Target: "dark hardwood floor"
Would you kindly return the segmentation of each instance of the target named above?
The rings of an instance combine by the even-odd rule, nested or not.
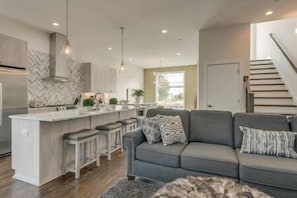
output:
[[[75,180],[73,173],[69,173],[54,180],[40,187],[38,187],[22,182],[16,180],[12,178],[14,172],[11,168],[11,157],[0,158],[0,198],[38,198],[42,197],[49,198],[80,198],[78,197],[89,198],[97,197],[106,190],[112,185],[121,177],[126,175],[126,160],[125,153],[115,152],[112,156],[112,161],[107,161],[106,157],[101,158],[101,163],[100,167],[97,167],[93,164],[81,170],[81,176],[79,180]]]

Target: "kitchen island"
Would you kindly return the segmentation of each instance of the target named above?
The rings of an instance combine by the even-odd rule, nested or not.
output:
[[[78,131],[82,129],[94,128],[97,126],[133,117],[136,117],[136,108],[131,106],[127,109],[122,109],[121,106],[117,106],[115,110],[94,110],[86,112],[82,112],[78,110],[71,110],[55,112],[15,115],[11,116],[12,122],[12,167],[15,171],[14,178],[37,186],[40,186],[62,175],[63,157],[63,136],[65,133]],[[105,140],[101,138],[99,148],[105,147]],[[75,154],[71,152],[65,157],[70,158]]]

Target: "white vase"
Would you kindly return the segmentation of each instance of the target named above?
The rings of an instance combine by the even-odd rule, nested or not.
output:
[[[141,96],[137,96],[136,99],[136,105],[140,105],[141,100]]]

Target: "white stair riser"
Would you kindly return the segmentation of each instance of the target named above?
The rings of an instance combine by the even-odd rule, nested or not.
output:
[[[257,105],[264,105],[262,104],[267,105],[294,105],[294,103],[292,99],[255,99],[254,104]]]
[[[297,114],[297,108],[295,107],[273,107],[269,106],[267,107],[263,107],[255,106],[254,110],[255,112],[272,113],[289,114]]]
[[[267,68],[275,67],[272,65],[273,64],[269,65],[251,65],[250,68],[253,69]]]
[[[262,69],[264,70],[250,70],[250,73],[253,74],[258,73],[256,74],[262,73],[266,73],[277,72],[277,70],[275,69],[264,69],[266,70]]]
[[[287,92],[255,92],[254,95],[256,97],[290,97],[290,94]]]
[[[259,86],[251,86],[251,89],[252,91],[257,90],[286,90],[286,87],[283,85],[263,85]]]
[[[273,78],[279,78],[279,75],[277,74],[260,74],[258,75],[251,75],[250,78],[253,79],[258,79]]]
[[[276,79],[278,80],[250,80],[250,83],[253,84],[274,84],[283,83],[281,79]]]

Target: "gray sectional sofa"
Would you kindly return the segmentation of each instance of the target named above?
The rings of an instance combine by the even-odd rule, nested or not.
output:
[[[175,144],[163,147],[162,143],[152,144],[148,144],[140,128],[135,131],[124,136],[124,145],[127,151],[127,169],[128,179],[133,179],[137,176],[161,181],[168,182],[180,177],[184,177],[189,175],[200,176],[219,176],[231,178],[243,183],[259,189],[275,197],[297,197],[297,160],[287,158],[271,156],[239,153],[243,133],[239,130],[239,126],[271,130],[276,130],[297,131],[297,116],[293,117],[292,121],[289,123],[284,115],[272,115],[258,114],[238,113],[233,116],[231,112],[194,110],[190,112],[183,110],[172,110],[152,109],[147,112],[147,117],[152,117],[158,114],[165,115],[180,115],[189,142],[187,145],[181,144]]]

